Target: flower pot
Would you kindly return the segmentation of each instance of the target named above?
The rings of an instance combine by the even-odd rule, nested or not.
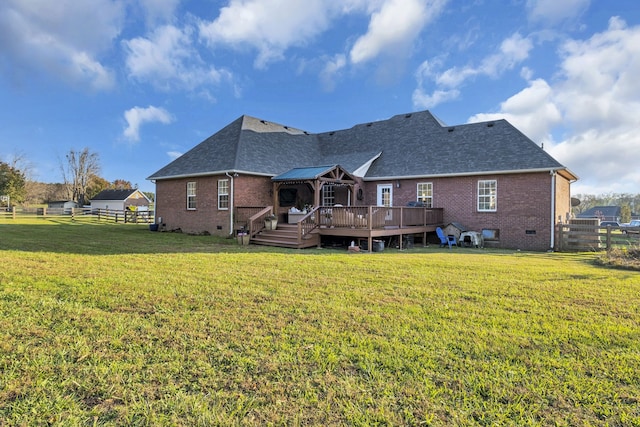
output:
[[[269,230],[273,230],[277,229],[277,225],[278,223],[277,219],[268,219],[266,220],[265,221],[265,229]]]

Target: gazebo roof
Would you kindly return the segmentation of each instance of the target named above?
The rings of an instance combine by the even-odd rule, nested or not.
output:
[[[291,169],[288,171],[272,178],[272,181],[290,181],[313,180],[317,179],[327,174],[339,166],[335,165],[330,165],[326,166],[300,167]]]

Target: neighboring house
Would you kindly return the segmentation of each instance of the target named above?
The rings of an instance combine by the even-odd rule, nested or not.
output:
[[[78,203],[74,201],[71,201],[68,200],[64,201],[54,201],[48,202],[47,207],[51,209],[59,209],[63,211],[65,213],[71,213],[73,208],[78,208]]]
[[[575,216],[578,218],[598,218],[602,221],[620,221],[621,217],[621,208],[618,206],[595,206]]]
[[[489,243],[499,247],[544,250],[554,248],[555,224],[569,219],[571,210],[570,185],[577,177],[517,129],[505,120],[450,126],[445,125],[428,111],[393,116],[387,120],[356,125],[349,129],[314,134],[247,116],[240,117],[149,177],[156,185],[156,214],[167,229],[227,235],[234,233],[234,214],[242,207],[273,206],[282,221],[291,206],[377,206],[398,207],[412,204],[442,210],[442,225],[455,222],[470,230],[483,231]]]
[[[133,207],[137,210],[148,210],[150,202],[149,198],[141,191],[137,189],[124,189],[122,190],[103,190],[91,199],[91,207],[92,211],[103,209],[117,211],[123,211],[126,209],[132,209]]]

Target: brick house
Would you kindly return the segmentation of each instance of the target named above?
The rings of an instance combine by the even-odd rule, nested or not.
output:
[[[517,129],[505,120],[450,126],[444,124],[428,111],[393,116],[388,120],[359,124],[349,129],[314,134],[247,116],[240,117],[149,177],[156,185],[156,214],[168,229],[224,235],[233,235],[239,208],[272,206],[275,214],[284,222],[291,207],[371,206],[391,209],[413,204],[430,209],[441,209],[440,225],[454,222],[462,224],[469,230],[482,231],[489,243],[497,247],[542,250],[553,249],[555,224],[568,220],[571,211],[570,184],[578,178]],[[325,164],[327,170],[323,176],[278,179],[294,170],[300,173],[322,170]]]

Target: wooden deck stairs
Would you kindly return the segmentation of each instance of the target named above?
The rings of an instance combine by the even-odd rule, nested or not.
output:
[[[300,242],[298,242],[298,226],[295,224],[282,224],[278,223],[277,229],[273,230],[263,230],[252,238],[250,242],[256,244],[300,249],[304,248],[315,247],[320,243],[320,236],[317,230],[314,231],[304,236]]]

